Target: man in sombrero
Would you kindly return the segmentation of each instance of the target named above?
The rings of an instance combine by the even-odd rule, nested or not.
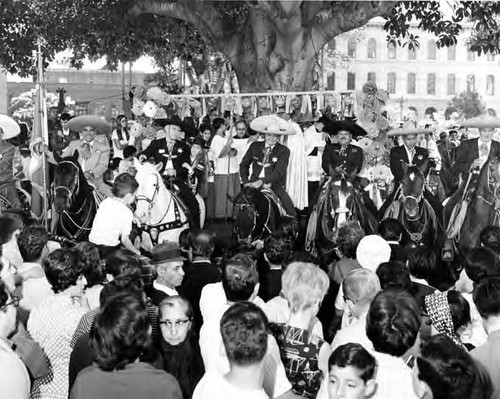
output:
[[[7,140],[17,136],[20,132],[20,127],[15,120],[5,115],[0,114],[0,195],[4,196],[10,203],[13,208],[21,208],[22,206],[16,190],[14,178],[14,160],[16,156],[16,147],[7,141]]]
[[[260,141],[252,143],[245,154],[240,164],[240,174],[243,184],[253,187],[257,189],[264,188],[270,188],[279,199],[285,211],[289,216],[296,217],[297,213],[295,209],[292,201],[285,189],[288,164],[289,163],[290,151],[287,147],[278,142],[280,136],[295,134],[293,127],[285,120],[275,115],[265,115],[253,119],[250,123],[250,128],[255,131],[265,135],[265,142]],[[252,164],[252,174],[250,177],[250,167]]]

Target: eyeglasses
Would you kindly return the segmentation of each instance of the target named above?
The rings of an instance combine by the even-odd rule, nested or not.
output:
[[[13,305],[17,308],[18,307],[20,302],[20,298],[16,296],[12,296],[12,301],[5,304],[1,307],[0,308],[1,311],[5,311],[6,309],[9,305]]]
[[[175,327],[182,327],[184,326],[189,322],[192,320],[189,318],[188,319],[171,321],[172,320],[165,320],[159,321],[159,322],[160,325],[164,325],[169,328],[172,328],[175,324]]]

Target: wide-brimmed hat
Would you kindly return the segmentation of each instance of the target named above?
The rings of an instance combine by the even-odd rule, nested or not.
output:
[[[356,258],[360,265],[364,268],[371,270],[375,272],[380,264],[390,260],[391,252],[391,246],[381,236],[375,235],[368,235],[361,239],[357,247],[356,254]]]
[[[91,126],[96,130],[98,134],[109,134],[111,131],[111,126],[103,119],[99,117],[92,115],[80,115],[82,116],[77,116],[69,120],[67,124],[67,128],[74,131],[79,132],[86,126]]]
[[[471,118],[463,122],[461,126],[463,127],[483,129],[500,128],[500,118],[493,116],[489,114],[483,114],[476,117]]]
[[[180,261],[185,261],[185,258],[178,244],[174,242],[164,242],[154,247],[153,251],[152,258],[153,263],[157,264]]]
[[[322,129],[331,136],[335,136],[341,131],[346,131],[350,133],[354,137],[363,137],[367,135],[367,133],[362,127],[355,123],[349,120],[344,120],[340,121],[335,121],[330,123],[326,123],[324,128]]]
[[[250,128],[255,131],[259,133],[265,134],[286,135],[294,135],[295,131],[293,127],[290,123],[276,115],[265,115],[253,119],[250,123]]]
[[[417,127],[416,123],[413,121],[406,121],[408,122],[404,122],[402,127],[394,129],[388,132],[387,135],[388,137],[403,136],[411,135],[426,134],[430,133],[434,130],[430,129],[426,129]]]
[[[20,132],[20,127],[18,123],[13,119],[10,117],[6,115],[0,114],[0,128],[2,129],[3,133],[2,139],[6,140],[17,136]]]

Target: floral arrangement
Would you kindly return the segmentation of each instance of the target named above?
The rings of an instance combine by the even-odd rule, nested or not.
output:
[[[374,138],[378,137],[379,133],[385,131],[389,128],[389,120],[381,114],[385,111],[385,106],[389,98],[389,93],[385,90],[379,89],[374,82],[366,82],[363,86],[361,91],[356,93],[356,99],[358,123],[367,131],[369,136]]]
[[[390,184],[393,180],[393,176],[389,167],[385,165],[381,164],[380,164],[373,166],[371,169],[371,174],[373,178],[373,181],[377,183],[379,186],[381,185],[385,186]]]

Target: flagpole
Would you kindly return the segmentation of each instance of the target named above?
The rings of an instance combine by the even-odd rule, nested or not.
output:
[[[48,146],[49,142],[48,135],[48,126],[46,102],[44,78],[43,65],[43,60],[41,48],[41,39],[39,39],[37,45],[37,67],[38,72],[37,77],[37,87],[39,103],[39,116],[41,123],[41,135],[43,140],[43,144]],[[42,204],[44,208],[42,214],[44,217],[44,223],[46,228],[49,229],[48,212],[48,198],[47,187],[48,183],[47,174],[47,158],[44,150],[42,152],[42,177],[43,187],[42,191],[43,195],[43,199]]]

